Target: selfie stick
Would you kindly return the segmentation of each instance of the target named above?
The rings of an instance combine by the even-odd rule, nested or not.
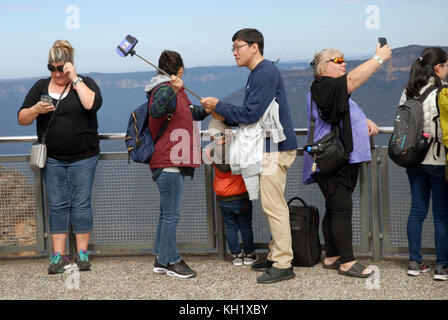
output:
[[[134,55],[138,57],[152,66],[165,75],[169,77],[172,77],[168,73],[156,66],[149,61],[137,54],[133,48],[129,53],[131,56],[135,56]],[[184,85],[183,87],[189,92],[193,95],[200,100],[203,98],[198,95]]]

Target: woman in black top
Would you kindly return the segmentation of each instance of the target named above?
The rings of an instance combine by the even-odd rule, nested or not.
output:
[[[316,118],[316,128],[313,139],[315,141],[320,139],[331,130],[331,126],[339,126],[345,147],[350,154],[350,159],[343,165],[328,173],[312,172],[310,160],[304,167],[308,167],[307,173],[318,185],[325,198],[326,210],[322,225],[325,242],[325,251],[324,268],[333,269],[338,269],[339,274],[348,276],[365,278],[374,272],[357,262],[353,252],[352,239],[352,196],[358,177],[358,169],[359,163],[370,160],[369,137],[378,134],[378,128],[372,121],[366,118],[362,110],[350,97],[352,93],[370,78],[383,62],[391,58],[391,50],[387,45],[383,47],[378,45],[374,56],[348,73],[342,52],[334,49],[326,49],[315,55],[312,65],[314,69],[315,79],[311,87],[307,108],[310,110],[311,100],[317,107],[317,114],[313,114]]]
[[[76,72],[73,63],[74,50],[68,41],[57,40],[49,51],[48,68],[51,73],[51,77],[37,81],[28,93],[23,104],[18,113],[18,121],[20,125],[29,125],[36,121],[38,140],[42,142],[42,137],[54,112],[54,117],[48,129],[46,137],[47,153],[47,162],[42,174],[50,209],[49,216],[50,233],[52,234],[53,251],[48,272],[52,274],[65,272],[63,267],[70,263],[65,255],[66,238],[71,224],[75,233],[78,252],[75,259],[81,271],[90,270],[87,248],[93,226],[93,215],[91,207],[91,191],[96,167],[99,157],[99,138],[97,130],[98,126],[96,113],[101,108],[102,100],[100,91],[94,80],[88,77],[79,77]],[[52,104],[41,101],[41,95],[49,95],[52,99]],[[59,99],[61,100],[56,111],[54,106]]]

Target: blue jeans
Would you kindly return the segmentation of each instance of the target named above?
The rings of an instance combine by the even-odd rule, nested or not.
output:
[[[418,167],[405,170],[409,179],[411,190],[411,209],[408,221],[407,228],[408,239],[410,255],[409,261],[422,262],[421,248],[422,228],[423,224],[428,212],[430,197],[432,198],[432,208],[434,221],[436,256],[436,264],[448,265],[448,183],[445,178],[445,166],[419,165]]]
[[[248,199],[241,199],[243,200],[227,201],[218,201],[225,224],[225,234],[228,246],[232,254],[237,254],[241,252],[238,237],[238,231],[240,231],[243,245],[244,252],[249,254],[255,251],[254,245],[252,225],[252,202]]]
[[[92,188],[99,156],[96,156],[78,161],[72,162],[61,161],[48,157],[45,168],[42,171],[45,188],[50,210],[49,215],[49,221],[50,233],[56,234],[69,233],[71,223],[74,233],[79,234],[92,232],[93,228],[93,214],[91,206],[91,192]]]
[[[178,262],[182,260],[178,252],[176,238],[176,234],[177,224],[180,217],[181,205],[181,201],[183,196],[184,182],[184,176],[180,173],[163,172],[162,170],[156,181],[160,194],[160,213],[154,247],[154,253],[158,258],[159,263],[166,266],[170,263]]]

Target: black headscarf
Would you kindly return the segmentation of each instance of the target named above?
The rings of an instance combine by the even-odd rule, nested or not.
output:
[[[348,152],[353,152],[353,146],[352,131],[350,117],[349,101],[350,95],[348,94],[347,83],[347,75],[343,76],[338,78],[328,77],[321,77],[317,79],[312,83],[311,90],[312,99],[316,103],[319,113],[319,115],[322,120],[331,124],[338,124],[342,119],[342,138]]]

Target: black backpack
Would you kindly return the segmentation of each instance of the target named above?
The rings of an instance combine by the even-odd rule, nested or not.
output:
[[[398,107],[394,121],[394,129],[388,144],[388,153],[391,160],[401,167],[408,168],[414,167],[420,164],[425,158],[433,139],[429,140],[423,134],[423,102],[431,92],[437,88],[436,86],[430,86],[418,99],[408,98],[403,104]],[[436,121],[436,117],[433,121]]]
[[[290,215],[290,222],[292,242],[293,257],[292,266],[312,267],[321,261],[321,252],[322,251],[319,238],[319,214],[318,209],[312,206],[308,206],[303,199],[296,197],[289,200],[288,204]],[[298,200],[302,202],[303,206],[294,206],[290,204],[295,200]]]

